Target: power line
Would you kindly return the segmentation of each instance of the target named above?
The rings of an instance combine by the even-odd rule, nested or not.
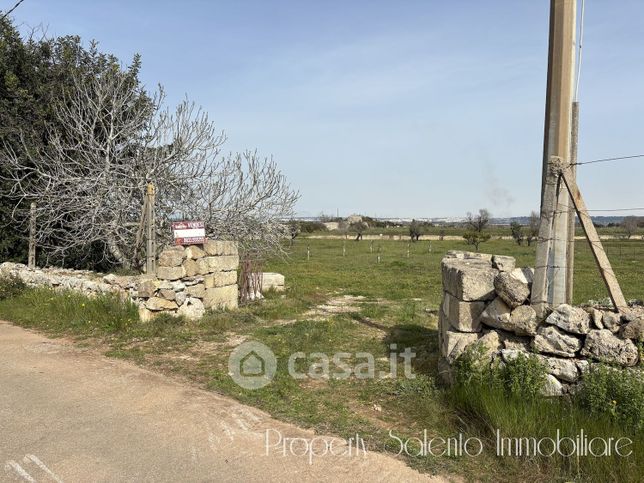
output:
[[[581,5],[580,25],[579,34],[578,46],[577,61],[577,70],[575,82],[574,101],[577,102],[578,100],[579,87],[581,70],[582,58],[582,49],[584,29],[585,0],[582,0]]]
[[[0,20],[2,20],[12,13],[24,0],[18,0],[18,2],[9,10],[0,17]]]
[[[639,211],[644,210],[644,206],[640,208],[628,208],[608,209],[589,209],[585,211],[592,212],[609,212],[630,211]]]
[[[588,209],[584,211],[588,212],[612,212],[635,211],[644,211],[644,207],[639,208],[625,208],[603,209]],[[574,208],[566,210],[557,210],[553,213],[560,214],[573,212],[577,211]]]
[[[638,155],[620,156],[618,157],[604,158],[592,160],[581,162],[577,162],[573,164],[577,165],[581,165],[599,163],[614,161],[619,160],[624,160],[629,159],[640,158],[644,157],[644,154],[636,154]]]

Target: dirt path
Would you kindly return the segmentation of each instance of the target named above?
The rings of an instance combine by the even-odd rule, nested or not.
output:
[[[310,452],[301,456],[304,442],[300,439],[293,453],[274,447],[266,452],[266,437],[273,444],[280,437],[312,439],[313,433],[275,420],[263,412],[218,395],[197,389],[122,361],[114,360],[83,350],[64,340],[53,340],[0,321],[0,481],[44,481],[63,482],[131,481],[447,481],[442,478],[421,475],[393,457],[369,451],[358,453],[336,443],[334,452],[340,456],[328,455],[310,458]],[[331,438],[326,437],[316,445],[319,454]]]

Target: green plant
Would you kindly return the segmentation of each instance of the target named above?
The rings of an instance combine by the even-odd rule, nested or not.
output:
[[[13,275],[5,275],[0,278],[0,300],[14,297],[20,294],[27,288],[25,283],[18,277]]]
[[[546,367],[535,357],[528,355],[519,354],[517,358],[504,364],[495,367],[495,375],[498,381],[507,394],[528,398],[534,398],[538,397],[546,382]]]
[[[537,398],[544,386],[546,379],[546,368],[537,358],[530,355],[519,354],[518,357],[506,363],[501,363],[497,361],[490,363],[489,358],[483,347],[479,346],[473,349],[467,350],[454,362],[456,385],[480,385],[498,388],[504,392],[507,396],[523,398]]]
[[[605,413],[626,426],[640,430],[644,429],[644,374],[638,370],[618,369],[601,364],[591,367],[585,375],[579,391],[576,396],[578,404],[593,413]]]

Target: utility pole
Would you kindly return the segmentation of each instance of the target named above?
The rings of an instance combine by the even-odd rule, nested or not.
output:
[[[566,299],[567,303],[572,304],[574,288],[574,275],[575,238],[576,222],[576,212],[571,208],[568,214],[568,234],[566,288]],[[576,166],[578,150],[579,114],[579,102],[575,100],[572,104],[572,120],[570,166],[570,174],[573,179],[576,179]]]
[[[570,218],[571,200],[565,185],[561,181],[553,164],[562,160],[570,161],[571,151],[572,117],[572,107],[574,79],[576,19],[576,0],[551,0],[550,15],[548,68],[545,118],[541,202],[541,223],[538,241],[532,302],[539,315],[544,315],[546,306],[555,306],[568,301],[568,270]]]

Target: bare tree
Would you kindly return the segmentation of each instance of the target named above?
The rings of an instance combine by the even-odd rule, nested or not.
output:
[[[86,247],[97,242],[104,246],[104,256],[128,268],[136,263],[135,235],[141,212],[141,200],[147,183],[154,183],[158,191],[156,213],[162,235],[169,236],[169,221],[180,216],[205,220],[211,236],[239,240],[244,248],[260,251],[281,250],[281,239],[288,234],[288,227],[281,219],[291,215],[298,196],[290,187],[272,160],[258,158],[254,151],[219,158],[219,150],[225,139],[203,111],[188,101],[182,102],[174,112],[162,108],[163,94],[161,90],[150,98],[127,72],[116,68],[97,74],[74,79],[74,89],[54,108],[61,128],[48,130],[49,147],[33,153],[25,147],[23,156],[5,144],[3,158],[8,164],[12,188],[8,194],[16,199],[16,207],[30,201],[37,201],[38,243],[53,253]]]
[[[623,229],[625,238],[630,239],[634,235],[637,230],[638,226],[638,221],[637,217],[633,216],[627,216],[622,220],[621,227]]]
[[[473,214],[468,212],[465,224],[468,229],[472,231],[481,232],[489,225],[491,215],[487,209],[480,209],[478,214]]]
[[[537,238],[539,233],[540,217],[536,211],[532,211],[529,218],[529,222],[527,227],[526,240],[529,247],[532,243]]]

